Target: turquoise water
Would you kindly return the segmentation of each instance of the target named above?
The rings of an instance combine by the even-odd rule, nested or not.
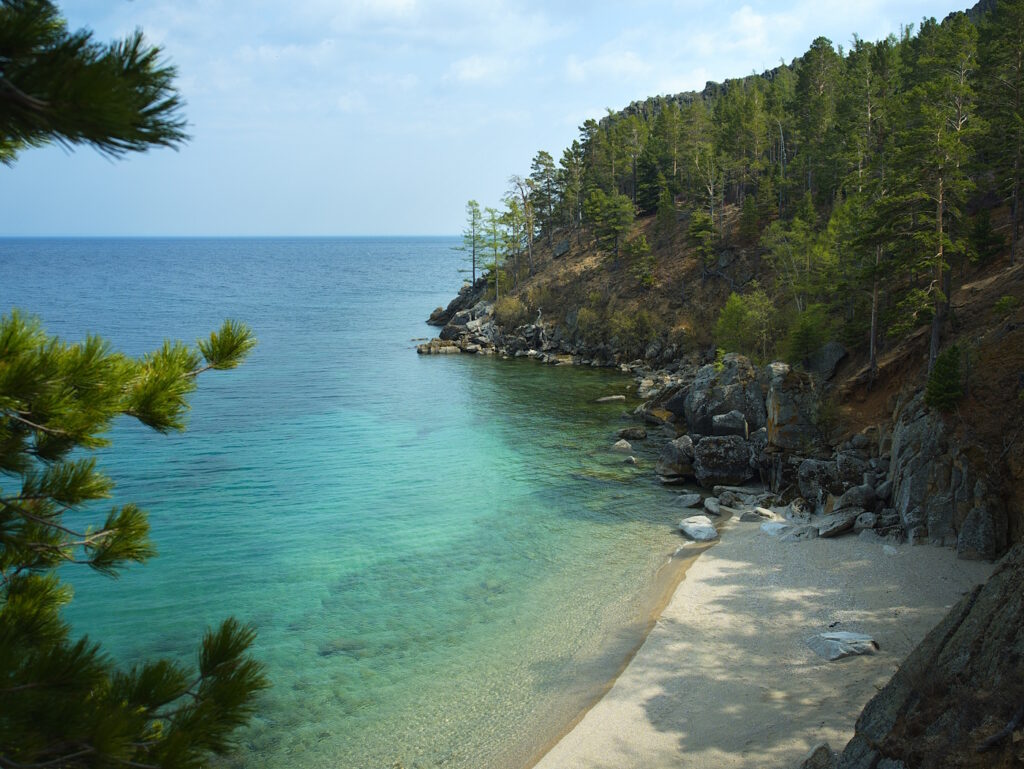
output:
[[[137,501],[148,509],[159,557],[112,580],[83,572],[66,572],[77,592],[67,617],[126,664],[154,654],[190,658],[205,627],[233,614],[259,628],[256,650],[273,682],[230,767],[513,767],[525,763],[599,693],[643,635],[656,594],[654,577],[678,544],[671,499],[652,479],[653,457],[641,453],[639,469],[607,450],[623,420],[623,404],[594,405],[598,396],[630,392],[631,379],[614,373],[477,357],[419,357],[412,341],[436,331],[422,322],[431,309],[448,301],[458,277],[452,239],[0,240],[0,310],[17,306],[40,316],[48,330],[71,340],[99,332],[131,355],[148,351],[167,337],[194,340],[232,316],[253,325],[260,345],[242,369],[203,375],[186,434],[161,437],[127,420],[117,424],[100,464],[118,483],[116,501]]]

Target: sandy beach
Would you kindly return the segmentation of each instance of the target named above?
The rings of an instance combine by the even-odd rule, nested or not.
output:
[[[722,540],[696,560],[639,651],[605,696],[536,765],[537,769],[789,769],[796,766],[814,745],[825,740],[840,750],[852,736],[855,719],[864,705],[886,682],[904,658],[970,586],[987,580],[992,564],[956,560],[953,549],[901,546],[887,552],[881,542],[854,537],[787,543],[761,532],[758,524],[730,520],[722,525]],[[829,662],[815,655],[804,643],[809,636],[832,629],[870,633],[881,647],[877,654]]]

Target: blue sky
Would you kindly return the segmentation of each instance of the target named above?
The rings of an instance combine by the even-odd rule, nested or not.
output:
[[[177,67],[192,139],[181,151],[160,150],[111,162],[87,147],[71,151],[53,147],[25,152],[13,168],[0,167],[0,235],[285,235],[452,234],[461,231],[467,199],[497,206],[512,174],[528,174],[531,158],[542,148],[557,156],[577,135],[583,121],[647,96],[702,88],[705,82],[760,72],[803,53],[819,34],[847,47],[854,33],[872,41],[926,16],[942,17],[959,6],[933,0],[798,0],[791,2],[688,0],[541,3],[530,0],[249,0],[68,0],[59,4],[72,27],[89,27],[104,41],[141,27]]]

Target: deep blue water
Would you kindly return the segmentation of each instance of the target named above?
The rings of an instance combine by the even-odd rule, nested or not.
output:
[[[515,767],[555,736],[618,668],[644,631],[654,597],[654,575],[677,545],[670,497],[652,481],[650,455],[635,469],[608,450],[622,421],[623,404],[594,405],[600,395],[630,392],[631,380],[615,373],[467,356],[419,357],[412,341],[435,332],[422,321],[435,306],[447,303],[459,282],[454,238],[391,239],[116,239],[0,240],[0,311],[17,307],[41,317],[47,330],[72,341],[98,333],[128,354],[142,354],[169,338],[191,341],[207,335],[228,316],[252,325],[260,343],[244,367],[202,375],[186,433],[160,436],[128,420],[117,423],[100,465],[118,482],[115,502],[136,501],[148,509],[159,557],[113,580],[70,568],[64,572],[77,591],[67,617],[127,665],[151,654],[191,658],[205,627],[233,614],[259,628],[256,650],[273,682],[230,765],[253,767]]]

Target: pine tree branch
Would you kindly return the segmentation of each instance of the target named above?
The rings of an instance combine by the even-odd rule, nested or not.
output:
[[[68,432],[56,428],[52,428],[37,424],[21,416],[17,412],[4,410],[4,414],[8,417],[30,428],[50,435],[59,436],[69,436]]]

